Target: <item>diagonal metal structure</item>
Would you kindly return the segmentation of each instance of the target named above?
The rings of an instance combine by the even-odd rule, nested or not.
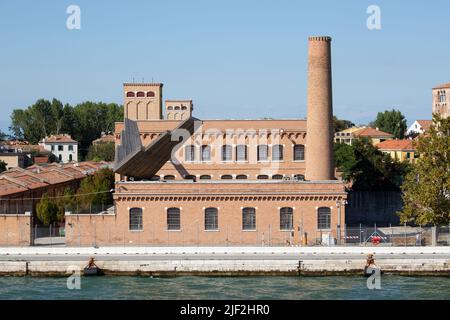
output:
[[[163,133],[155,140],[146,147],[143,146],[140,137],[137,122],[129,119],[124,119],[124,128],[121,133],[121,144],[116,146],[116,150],[114,168],[114,172],[126,176],[144,179],[151,179],[167,161],[171,159],[172,151],[176,145],[188,138],[195,132],[196,122],[200,122],[200,120],[192,117],[179,124],[176,128],[171,131],[167,131]]]

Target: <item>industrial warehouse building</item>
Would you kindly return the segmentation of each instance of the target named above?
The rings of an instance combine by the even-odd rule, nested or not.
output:
[[[193,117],[193,100],[166,100],[163,107],[163,83],[124,83],[124,121],[116,124],[116,159],[114,169],[116,173],[116,185],[114,194],[115,212],[98,215],[80,215],[68,213],[66,217],[66,245],[73,245],[285,245],[298,245],[339,242],[341,225],[345,222],[345,202],[347,195],[343,182],[336,179],[333,156],[332,92],[331,69],[331,37],[309,37],[308,97],[308,120],[200,120]]]

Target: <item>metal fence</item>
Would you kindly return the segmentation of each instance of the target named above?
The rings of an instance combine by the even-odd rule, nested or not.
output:
[[[362,226],[343,227],[339,236],[337,229],[317,231],[310,234],[302,234],[297,231],[275,232],[269,227],[262,230],[233,233],[227,228],[222,232],[206,232],[197,224],[192,224],[189,230],[182,228],[179,232],[167,231],[165,233],[157,232],[158,226],[150,226],[150,230],[143,232],[131,232],[118,225],[104,224],[99,220],[83,228],[73,229],[70,225],[66,228],[62,226],[33,226],[31,232],[31,244],[38,246],[59,246],[63,245],[82,246],[104,246],[108,245],[123,246],[302,246],[306,245],[311,246],[450,246],[450,226],[434,227],[408,226],[389,226],[385,227],[371,226]],[[5,230],[0,233],[0,242],[4,246],[14,245],[14,241],[19,240],[26,244],[25,237],[30,234],[24,230],[20,230],[14,233],[9,230]],[[108,215],[112,220],[115,217]]]

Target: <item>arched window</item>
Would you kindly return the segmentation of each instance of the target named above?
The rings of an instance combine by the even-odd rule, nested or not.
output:
[[[181,229],[180,220],[180,209],[178,208],[168,208],[167,211],[167,230],[179,230]]]
[[[280,209],[280,230],[289,230],[289,231],[293,230],[293,208],[287,207],[285,207]]]
[[[210,161],[211,159],[211,147],[208,145],[202,145],[201,150],[202,150],[201,155],[202,161]]]
[[[159,181],[160,180],[160,176],[158,175],[153,176],[150,180],[153,181]]]
[[[205,230],[218,230],[218,212],[217,208],[206,208],[205,211]]]
[[[179,120],[179,114],[178,113],[174,113],[173,119],[175,120]]]
[[[318,229],[331,229],[331,209],[327,207],[322,207],[318,209]]]
[[[245,230],[256,230],[256,217],[255,208],[249,207],[247,207],[242,209],[242,229]]]
[[[185,113],[181,113],[180,118],[180,120],[184,120],[185,118]]]
[[[136,96],[139,97],[145,97],[145,93],[140,91],[138,92],[137,92]]]
[[[173,175],[165,175],[164,178],[164,180],[175,180],[175,176]]]
[[[305,159],[305,149],[304,145],[294,145],[294,161],[304,161]]]
[[[269,179],[269,176],[267,175],[258,175],[257,178],[259,180],[265,180]]]
[[[167,109],[168,110],[173,110],[173,107],[172,106],[168,106]]]
[[[180,107],[179,106],[175,106],[174,109],[175,110],[180,110]]]
[[[274,145],[272,148],[272,160],[276,161],[280,161],[283,160],[283,145]]]
[[[186,175],[184,178],[184,179],[189,180],[191,180],[195,182],[196,180],[196,176],[194,175]]]
[[[135,93],[131,91],[130,91],[126,93],[126,97],[135,97]]]
[[[230,145],[223,145],[222,148],[222,161],[232,161],[232,146]]]
[[[257,148],[257,160],[260,161],[267,161],[268,159],[268,146],[266,145],[259,145]]]
[[[223,180],[229,180],[233,179],[232,175],[222,175],[221,178]]]
[[[239,161],[247,161],[247,146],[245,145],[237,145],[236,148],[236,160]]]
[[[170,120],[174,119],[173,118],[173,114],[172,113],[168,113],[167,115],[167,119]]]
[[[187,110],[187,107],[186,106],[182,106],[181,109],[182,110]]]
[[[193,145],[189,145],[185,146],[185,161],[195,161],[195,146]]]
[[[201,175],[200,178],[200,180],[211,180],[211,176],[209,175]]]
[[[304,181],[305,180],[305,176],[302,174],[295,174],[294,176],[294,180],[300,181]]]
[[[247,175],[238,175],[237,174],[236,179],[241,180],[246,180],[247,179]]]
[[[277,174],[275,175],[273,175],[272,178],[274,180],[282,180],[283,179],[283,175]]]
[[[147,93],[147,97],[155,97],[155,93],[152,91],[148,91]]]
[[[143,228],[143,221],[142,212],[143,212],[142,208],[131,208],[129,212],[129,230],[134,230],[132,231],[138,230],[142,230]]]

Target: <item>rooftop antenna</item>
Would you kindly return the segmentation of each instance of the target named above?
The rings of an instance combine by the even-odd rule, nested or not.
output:
[[[153,78],[152,76],[152,83],[154,83]]]
[[[135,80],[135,79],[134,76],[132,81],[134,84]]]
[[[142,83],[144,83],[144,77],[142,77]]]

